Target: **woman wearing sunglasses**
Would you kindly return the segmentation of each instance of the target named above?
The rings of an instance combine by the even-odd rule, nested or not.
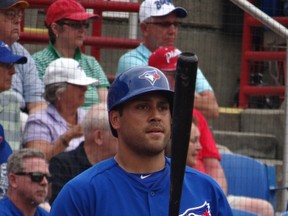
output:
[[[56,0],[48,9],[46,15],[46,19],[45,23],[48,29],[49,37],[50,41],[48,47],[34,54],[33,57],[35,60],[39,75],[42,80],[46,69],[49,63],[56,59],[61,57],[72,58],[78,61],[88,77],[92,77],[98,80],[99,84],[89,87],[86,93],[84,108],[88,109],[92,105],[97,104],[101,102],[105,102],[108,93],[107,88],[110,84],[102,68],[95,58],[82,53],[80,49],[83,44],[90,23],[92,19],[98,18],[98,15],[87,13],[81,4],[74,0]]]
[[[22,149],[14,152],[8,159],[7,168],[9,183],[8,193],[4,198],[0,200],[0,215],[32,215],[43,216],[50,215],[43,208],[38,206],[46,200],[48,193],[48,186],[50,181],[51,183],[51,178],[48,167],[48,164],[45,158],[44,154],[34,149]]]

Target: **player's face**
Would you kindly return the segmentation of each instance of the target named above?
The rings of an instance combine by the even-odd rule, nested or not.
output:
[[[171,14],[161,17],[154,17],[152,18],[148,21],[144,23],[142,28],[143,34],[145,41],[145,46],[146,46],[152,51],[156,50],[158,47],[163,46],[174,46],[176,40],[179,22],[175,14],[171,12]]]
[[[16,187],[19,199],[21,198],[27,205],[36,206],[41,203],[46,199],[48,192],[48,180],[44,176],[41,182],[35,182],[27,175],[19,175],[13,174],[15,179],[13,183],[13,187]],[[26,173],[37,172],[49,175],[48,165],[45,160],[44,160],[40,158],[34,158],[36,157],[32,158],[28,158],[24,159],[24,162],[23,164],[24,170],[22,171]]]
[[[125,104],[123,110],[122,115],[116,116],[118,122],[116,126],[118,131],[119,144],[119,148],[125,148],[129,151],[135,154],[145,156],[154,156],[163,153],[169,141],[170,137],[171,117],[169,104],[167,98],[161,94],[157,93],[151,93],[139,97]]]
[[[23,15],[23,9],[22,9],[18,6],[16,6],[6,10],[0,10],[0,30],[1,28],[0,40],[1,40],[10,45],[12,44],[19,39],[20,31],[20,23],[22,19]]]
[[[0,78],[1,76],[0,83],[0,92],[5,91],[9,89],[10,89],[11,85],[12,79],[13,74],[15,74],[15,69],[13,64],[6,64],[0,63]]]
[[[190,133],[190,138],[188,151],[187,156],[187,162],[186,160],[187,165],[192,167],[196,165],[196,158],[198,154],[202,147],[199,141],[200,133],[198,128],[193,122],[192,125]]]

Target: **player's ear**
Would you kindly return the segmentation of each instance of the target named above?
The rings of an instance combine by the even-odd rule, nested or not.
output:
[[[120,127],[120,115],[119,111],[115,110],[111,110],[113,111],[110,111],[109,116],[109,120],[112,127],[113,128],[117,131]]]

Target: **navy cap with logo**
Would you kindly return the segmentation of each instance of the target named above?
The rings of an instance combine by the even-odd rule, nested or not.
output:
[[[16,64],[25,64],[27,62],[27,58],[24,56],[16,55],[12,53],[8,45],[3,42],[4,41],[0,41],[0,63],[9,64],[15,63]]]
[[[27,1],[23,0],[0,0],[0,9],[8,9],[16,5],[18,5],[22,8],[26,8],[30,5],[29,4]]]

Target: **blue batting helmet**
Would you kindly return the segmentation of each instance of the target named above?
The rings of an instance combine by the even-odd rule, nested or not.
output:
[[[166,95],[170,103],[170,107],[172,111],[173,98],[174,92],[170,88],[169,83],[166,77],[159,69],[149,66],[138,66],[130,69],[120,74],[114,81],[111,85],[109,89],[108,96],[108,112],[114,109],[118,106],[138,96],[146,93],[155,92],[161,92]],[[117,138],[117,133],[111,126],[112,134]]]

